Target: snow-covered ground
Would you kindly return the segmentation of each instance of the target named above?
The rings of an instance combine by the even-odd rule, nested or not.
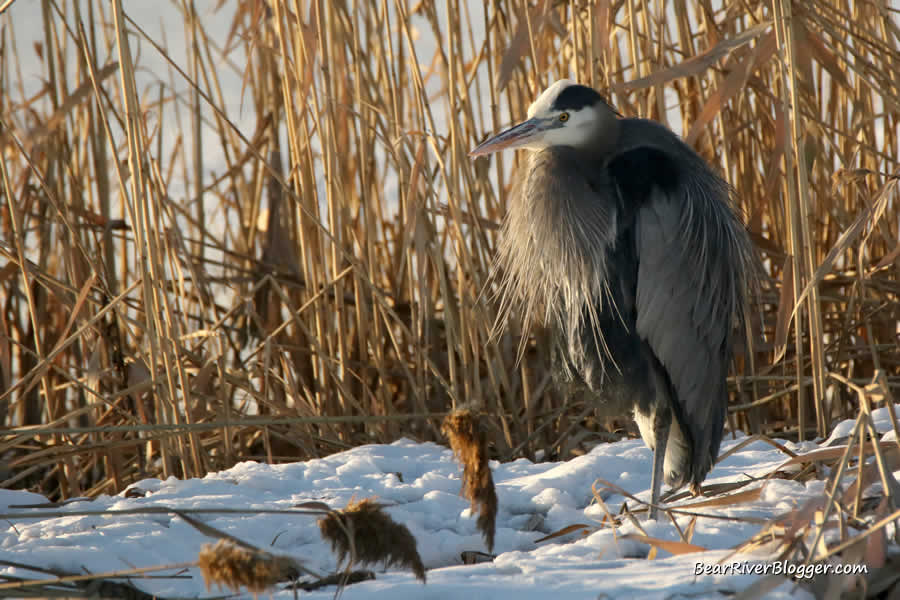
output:
[[[320,459],[280,466],[245,462],[198,480],[145,480],[133,486],[146,494],[142,497],[110,496],[69,503],[62,507],[34,507],[47,499],[24,491],[0,490],[0,507],[6,528],[0,535],[0,560],[81,573],[97,573],[194,561],[203,546],[214,541],[174,514],[123,514],[116,511],[164,507],[188,511],[200,509],[240,509],[247,514],[191,513],[204,523],[275,554],[291,556],[317,572],[332,572],[337,560],[321,537],[314,516],[285,512],[304,502],[317,501],[342,509],[350,500],[376,496],[394,520],[406,525],[414,535],[428,572],[428,584],[419,583],[408,571],[375,567],[377,580],[351,585],[344,592],[344,598],[436,598],[546,599],[625,598],[724,597],[744,589],[760,577],[753,575],[695,575],[696,565],[721,561],[764,561],[772,556],[729,556],[730,550],[761,530],[760,520],[770,520],[822,495],[825,482],[772,479],[743,488],[764,487],[757,500],[724,507],[705,507],[699,512],[748,520],[698,519],[691,542],[709,551],[675,556],[662,551],[653,560],[647,559],[648,546],[621,536],[641,532],[627,519],[616,531],[600,524],[605,512],[593,499],[591,487],[599,477],[647,500],[651,454],[639,439],[598,446],[587,455],[564,462],[535,464],[524,459],[491,465],[499,499],[495,561],[471,566],[461,565],[460,552],[485,549],[466,500],[459,496],[461,468],[447,447],[402,439],[390,445],[368,445]],[[755,441],[719,462],[705,484],[728,482],[767,475],[785,462],[786,455],[765,442]],[[216,588],[208,592],[198,570],[178,571],[180,578],[132,580],[143,590],[164,596],[203,597],[221,594]],[[679,541],[677,529],[665,518],[653,523],[641,515],[637,521],[648,536]],[[765,597],[812,597],[803,589],[787,582]],[[535,544],[540,537],[575,524],[589,525],[589,529]],[[3,574],[29,578],[47,578],[46,574],[6,567]],[[874,413],[877,428],[883,433],[891,428],[884,408]],[[604,499],[609,510],[618,512],[624,498],[610,493]],[[816,443],[783,444],[796,453],[814,450]],[[722,444],[723,454],[747,438],[739,436]],[[303,597],[333,598],[333,587]],[[280,590],[271,597],[292,598],[294,593]],[[678,518],[683,530],[691,518]]]

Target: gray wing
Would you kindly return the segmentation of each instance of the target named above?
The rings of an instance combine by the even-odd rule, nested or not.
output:
[[[731,356],[733,327],[742,325],[746,291],[745,280],[751,245],[742,224],[730,205],[730,189],[686,145],[692,156],[676,163],[678,179],[672,186],[648,185],[645,200],[635,216],[638,269],[636,303],[636,326],[638,334],[647,341],[666,371],[675,393],[675,417],[689,433],[693,442],[693,454],[688,462],[692,471],[684,480],[698,483],[703,480],[717,457],[727,408],[726,377]]]

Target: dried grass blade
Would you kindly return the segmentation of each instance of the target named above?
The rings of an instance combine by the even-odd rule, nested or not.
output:
[[[756,441],[761,441],[770,445],[785,454],[792,457],[797,456],[797,454],[788,448],[769,437],[761,434],[755,434],[750,436],[733,447],[726,452],[719,455],[716,462],[720,462]]]
[[[625,534],[621,538],[645,543],[668,552],[676,556],[681,555],[699,552],[706,552],[707,548],[682,541],[664,540],[658,538],[637,534]]]
[[[678,509],[692,509],[706,507],[712,507],[731,506],[742,503],[749,502],[753,502],[759,499],[764,486],[759,487],[728,495],[686,504],[680,505]]]
[[[517,30],[503,55],[497,76],[496,87],[497,91],[504,91],[512,77],[515,67],[519,65],[523,57],[528,54],[530,47],[531,35],[537,36],[542,29],[551,4],[551,0],[541,0],[535,8],[531,20],[532,31],[529,31],[528,18],[524,13],[520,16]],[[529,10],[528,5],[524,4],[524,10]]]
[[[770,32],[761,42],[754,52],[750,54],[738,65],[734,67],[732,71],[725,79],[720,87],[713,92],[707,100],[685,139],[687,145],[694,145],[704,129],[722,109],[745,85],[747,80],[757,67],[766,63],[774,54],[777,47],[774,32]]]
[[[894,178],[884,185],[878,194],[873,204],[867,211],[861,212],[850,226],[843,232],[804,288],[802,292],[797,298],[791,314],[791,320],[793,320],[802,303],[818,284],[824,280],[825,275],[829,273],[838,257],[854,243],[862,232],[868,227],[873,229],[879,217],[884,214],[888,203],[893,197],[891,193],[896,187],[898,179]]]
[[[778,469],[796,464],[800,464],[817,461],[832,460],[840,458],[847,451],[848,445],[842,445],[833,447],[825,448],[798,455],[789,459],[780,465]],[[879,442],[879,447],[888,450],[896,448],[896,444],[893,440]],[[866,441],[864,446],[866,455],[871,454],[874,449],[871,441]]]
[[[782,357],[786,351],[790,329],[791,309],[794,304],[793,273],[793,266],[794,260],[791,255],[786,255],[782,268],[781,288],[779,294],[779,298],[776,321],[774,344],[776,356],[776,362]]]
[[[592,526],[585,524],[573,524],[551,533],[534,541],[534,543],[539,543],[560,537],[562,537],[577,531],[582,531],[586,532],[592,530]]]
[[[50,118],[30,130],[26,136],[26,151],[30,153],[39,152],[40,146],[48,136],[55,132],[63,122],[66,116],[93,91],[93,82],[89,79],[84,81],[74,90],[70,94],[63,103]],[[115,73],[118,69],[119,63],[114,60],[96,72],[96,80],[97,84]]]
[[[771,27],[773,21],[765,21],[731,38],[724,39],[705,52],[676,65],[656,72],[644,77],[627,82],[613,85],[612,89],[618,93],[633,91],[664,84],[675,79],[691,76],[701,73],[734,50],[750,42],[758,37]]]

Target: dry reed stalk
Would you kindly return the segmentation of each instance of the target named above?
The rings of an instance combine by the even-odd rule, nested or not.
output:
[[[144,592],[129,582],[122,582],[118,579],[140,576],[146,577],[151,573],[169,570],[175,571],[192,566],[192,563],[184,563],[91,574],[73,574],[57,569],[49,569],[39,566],[3,561],[3,565],[55,576],[47,579],[28,579],[11,576],[6,576],[6,581],[0,584],[0,597],[7,598],[35,597],[56,598],[60,597],[73,598],[125,598],[129,600],[166,600],[165,597],[156,596]]]

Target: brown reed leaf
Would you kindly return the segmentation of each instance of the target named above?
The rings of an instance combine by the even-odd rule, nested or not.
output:
[[[469,410],[458,410],[445,417],[441,430],[449,439],[451,447],[463,467],[463,480],[461,493],[471,502],[472,511],[479,514],[477,525],[483,536],[488,550],[492,553],[494,542],[498,501],[487,454],[487,437],[479,422],[478,417]]]
[[[694,145],[703,130],[732,98],[742,90],[751,74],[758,68],[766,63],[775,53],[777,46],[774,32],[769,32],[760,42],[754,52],[750,53],[739,65],[735,66],[719,87],[710,95],[685,138],[687,144]]]
[[[698,508],[709,507],[734,506],[743,503],[748,503],[753,502],[759,499],[763,488],[760,486],[755,488],[731,494],[690,503],[678,506],[680,509],[691,510]]]
[[[562,537],[577,531],[581,531],[586,536],[595,527],[585,524],[573,524],[551,533],[538,539],[534,540],[535,544],[539,543],[560,537]]]
[[[791,458],[787,460],[777,468],[780,469],[795,464],[799,464],[817,461],[826,461],[840,459],[848,449],[846,445],[817,449]],[[883,441],[878,443],[879,447],[885,450],[895,450],[897,446],[896,442],[892,440],[890,441]],[[864,445],[864,455],[870,455],[873,451],[873,446],[871,441],[866,441]],[[854,459],[856,455],[854,451]]]
[[[900,246],[900,242],[898,242],[894,249],[887,253],[875,266],[876,269],[883,269],[893,264],[896,267],[900,270]]]
[[[786,351],[790,329],[790,322],[791,310],[794,304],[793,267],[794,262],[792,255],[786,255],[782,267],[782,278],[777,311],[774,341],[776,352],[779,355]]]
[[[721,462],[731,455],[735,454],[744,448],[758,441],[762,441],[790,457],[797,456],[796,452],[791,450],[781,443],[763,434],[753,434],[743,440],[718,456],[717,462]]]
[[[624,534],[621,539],[632,540],[648,544],[655,547],[669,552],[674,555],[680,555],[698,552],[706,552],[707,548],[685,542],[670,540],[665,540],[649,536],[637,534]]]
[[[715,63],[737,49],[752,41],[764,33],[772,25],[772,21],[766,21],[750,28],[731,38],[724,39],[706,51],[669,68],[659,70],[650,75],[624,83],[615,84],[611,87],[615,92],[633,91],[664,84],[672,80],[702,73]]]
[[[866,229],[872,232],[887,208],[888,202],[894,197],[893,193],[897,187],[897,179],[891,179],[881,189],[876,196],[871,207],[867,210],[861,212],[850,226],[845,229],[838,238],[824,259],[816,269],[807,285],[797,297],[791,315],[792,321],[802,303],[808,296],[817,284],[821,283],[827,273],[831,271],[839,256],[849,248]]]
[[[70,94],[62,105],[46,120],[40,123],[26,134],[28,143],[25,149],[29,152],[34,152],[40,144],[44,143],[47,137],[57,130],[74,108],[87,98],[92,92],[93,83],[90,79],[83,82],[74,90]],[[113,61],[98,70],[96,74],[96,80],[98,84],[116,72],[118,68],[118,62]]]
[[[527,55],[531,46],[532,36],[537,37],[540,33],[552,4],[551,0],[541,0],[538,4],[532,9],[527,4],[523,5],[525,11],[534,10],[530,16],[523,13],[520,17],[517,29],[507,49],[504,53],[499,68],[495,87],[499,91],[504,91],[512,77],[515,67],[519,65],[523,57]]]
[[[352,501],[342,510],[332,511],[317,521],[323,538],[330,543],[340,562],[349,559],[348,565],[357,564],[374,564],[383,562],[387,566],[397,565],[412,570],[417,579],[426,582],[426,572],[417,549],[416,539],[405,525],[395,522],[374,499],[369,498],[358,501]]]

